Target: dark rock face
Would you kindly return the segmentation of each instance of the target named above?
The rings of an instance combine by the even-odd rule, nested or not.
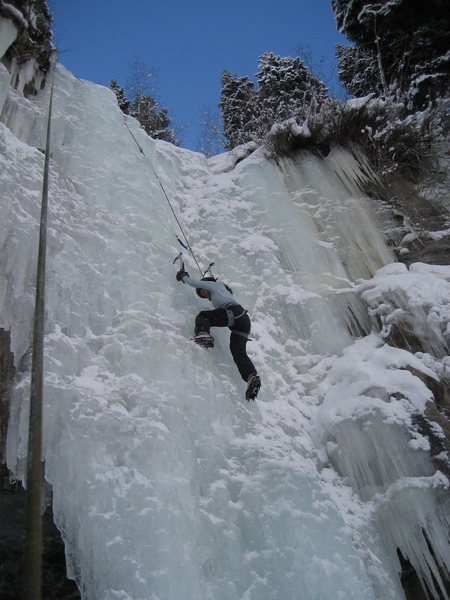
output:
[[[415,262],[420,262],[439,265],[450,264],[450,236],[446,236],[439,240],[423,240],[419,237],[409,250],[409,253],[400,258],[401,262],[404,262],[408,267]]]
[[[414,369],[410,369],[413,374],[424,382],[427,387],[433,392],[434,401],[428,403],[424,415],[417,415],[415,419],[415,425],[420,433],[428,438],[430,445],[430,454],[436,466],[436,468],[450,478],[450,464],[449,460],[450,454],[450,377],[446,378],[441,381],[437,381],[425,374]],[[440,430],[436,429],[436,425],[440,426]]]
[[[1,484],[0,493],[0,597],[4,600],[22,600],[23,572],[23,558],[25,539],[25,526],[26,494],[20,482],[11,482],[9,472],[3,464],[0,469]],[[66,577],[66,570],[64,548],[59,532],[53,522],[50,506],[43,516],[42,598],[46,600],[76,600],[82,598],[75,583]]]
[[[0,462],[3,462],[4,456],[9,407],[9,390],[15,374],[14,357],[10,350],[10,332],[0,328]]]
[[[439,265],[450,265],[450,236],[448,232],[450,225],[450,216],[446,207],[447,202],[446,198],[448,182],[441,182],[437,189],[444,188],[435,198],[431,199],[423,196],[411,182],[402,179],[398,181],[389,183],[388,190],[379,186],[375,189],[365,189],[366,193],[384,201],[390,207],[392,220],[397,225],[396,229],[387,234],[387,243],[391,245],[397,256],[397,260],[409,266],[416,262]]]
[[[399,238],[390,240],[399,261],[409,266],[416,262],[439,265],[450,265],[450,238],[448,232],[450,217],[442,201],[433,202],[420,196],[408,182],[400,181],[398,183],[397,195],[384,201],[390,206],[392,221],[398,225],[398,229],[393,234]],[[437,469],[450,477],[450,391],[450,374],[443,371],[439,381],[415,369],[411,369],[414,375],[420,379],[432,393],[434,400],[428,403],[425,414],[416,416],[415,425],[418,431],[427,437],[430,443],[430,452]],[[404,310],[402,316],[393,322],[385,339],[386,343],[394,347],[405,349],[412,353],[420,352],[439,357],[449,355],[448,337],[442,349],[433,343],[432,335],[418,335],[413,317],[403,305],[398,307]],[[434,424],[441,428],[439,432]]]
[[[4,462],[4,455],[9,402],[9,391],[15,374],[14,357],[10,350],[10,333],[0,329],[0,491],[0,599],[5,600],[22,600],[23,572],[23,560],[25,540],[25,520],[26,494],[21,484],[13,480]],[[46,600],[77,600],[81,597],[76,584],[66,578],[66,570],[64,548],[59,532],[53,522],[51,505],[43,515],[43,543],[42,598]]]

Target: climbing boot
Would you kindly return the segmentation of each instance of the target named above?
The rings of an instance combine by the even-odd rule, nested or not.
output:
[[[261,386],[261,382],[260,378],[256,373],[252,373],[249,377],[247,381],[246,400],[255,400]]]

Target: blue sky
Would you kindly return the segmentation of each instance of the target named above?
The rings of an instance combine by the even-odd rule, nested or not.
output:
[[[334,58],[334,47],[337,42],[346,42],[345,38],[337,32],[330,0],[66,0],[47,0],[54,17],[53,29],[60,62],[76,76],[107,86],[114,76],[123,88],[130,78],[130,63],[137,57],[155,71],[156,97],[169,111],[183,146],[196,150],[200,133],[201,110],[205,107],[214,112],[219,100],[221,74],[224,69],[253,78],[257,70],[258,57],[266,50],[284,56],[296,56],[299,45],[311,53],[315,63],[325,60],[326,74],[330,76]],[[328,85],[337,86],[335,77]]]

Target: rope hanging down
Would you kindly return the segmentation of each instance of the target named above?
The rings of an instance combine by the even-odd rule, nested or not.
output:
[[[26,493],[26,537],[24,570],[25,568],[25,597],[41,600],[42,566],[42,533],[41,500],[43,473],[42,456],[42,417],[43,375],[43,354],[45,291],[45,274],[47,231],[47,218],[50,145],[51,116],[53,97],[53,83],[52,81],[48,112],[41,210],[39,236],[39,244],[36,279],[35,307],[33,329],[31,383],[28,442]]]
[[[185,241],[185,245],[176,235],[178,241],[183,247],[189,251],[193,258],[202,277],[204,274],[191,247],[186,235],[180,222],[173,207],[162,183],[155,169],[151,163],[150,164],[155,176],[160,186],[164,196],[169,206],[176,221]],[[146,157],[145,153],[125,121],[124,121],[127,128],[131,136],[135,142],[138,147],[141,154]]]

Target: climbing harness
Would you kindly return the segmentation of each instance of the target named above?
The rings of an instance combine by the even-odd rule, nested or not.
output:
[[[163,185],[156,171],[151,162],[150,163],[151,167],[154,174],[160,186],[164,196],[176,221],[179,228],[186,243],[183,243],[177,235],[176,238],[182,247],[189,251],[197,266],[201,274],[203,273],[186,235],[179,219],[175,211]],[[143,156],[147,158],[142,148],[126,122],[124,116],[124,122],[131,136],[135,142],[138,147],[140,152]],[[212,265],[210,265],[205,273],[207,272]]]
[[[54,79],[53,77],[50,94],[47,125],[39,235],[39,245],[36,278],[35,307],[33,326],[30,407],[29,414],[26,494],[26,536],[24,570],[25,592],[25,597],[41,600],[42,568],[42,529],[41,502],[43,471],[42,457],[43,365],[44,331],[46,255],[49,170],[50,150],[51,116],[53,99]]]
[[[229,304],[225,306],[224,307],[227,313],[228,323],[228,327],[232,327],[235,322],[236,321],[243,317],[244,315],[248,313],[248,311],[242,307],[242,312],[239,313],[241,314],[235,315],[233,309],[232,311],[232,307],[237,306],[236,304]]]

